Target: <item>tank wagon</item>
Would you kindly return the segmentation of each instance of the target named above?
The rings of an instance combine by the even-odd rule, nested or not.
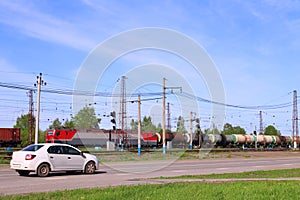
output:
[[[210,146],[219,147],[255,147],[256,144],[259,147],[267,148],[270,147],[281,147],[288,148],[292,146],[293,140],[291,136],[275,136],[263,135],[259,135],[235,134],[230,135],[218,134],[202,134],[200,138],[201,138],[202,142],[202,146],[207,147],[212,147]],[[199,136],[196,136],[193,140],[193,144],[198,147],[199,141]],[[294,138],[299,140],[300,138]]]

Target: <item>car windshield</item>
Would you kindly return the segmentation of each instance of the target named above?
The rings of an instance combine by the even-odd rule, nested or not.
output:
[[[28,146],[23,149],[22,151],[36,151],[45,145],[37,145],[33,144],[33,145]]]

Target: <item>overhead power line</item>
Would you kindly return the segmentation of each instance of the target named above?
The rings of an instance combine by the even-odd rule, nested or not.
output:
[[[114,94],[106,92],[98,92],[86,91],[82,91],[67,89],[50,89],[45,88],[41,89],[42,92],[66,95],[73,95],[92,96],[111,97],[120,97],[120,94]],[[0,82],[0,87],[8,88],[12,89],[31,90],[36,91],[36,88],[32,86],[20,85],[16,84],[6,83]],[[144,96],[161,96],[161,92],[153,92],[151,93],[135,93],[131,94],[131,96],[136,97],[139,95]]]
[[[294,104],[292,102],[280,103],[282,104],[266,105],[250,106],[240,105],[228,104],[214,101],[197,96],[194,95],[189,93],[183,92],[179,92],[169,91],[165,93],[168,95],[174,94],[176,95],[192,99],[194,99],[197,101],[212,104],[224,106],[233,108],[251,110],[267,110],[278,109],[283,108],[290,107]],[[107,97],[120,97],[121,94],[114,94],[107,92],[99,92],[85,91],[81,91],[69,89],[54,89],[44,88],[40,90],[43,92],[56,94],[67,95],[80,95],[84,96]],[[0,87],[15,89],[27,90],[31,90],[36,91],[36,88],[33,86],[21,85],[17,84],[7,83],[0,82]],[[136,97],[139,95],[146,97],[149,96],[151,97],[156,96],[160,96],[157,98],[144,99],[144,101],[151,100],[161,99],[162,93],[160,92],[149,92],[147,93],[134,93],[129,95],[132,97]]]
[[[254,106],[250,106],[236,105],[223,103],[210,100],[200,97],[184,92],[180,93],[176,93],[176,95],[178,95],[192,99],[196,99],[198,101],[208,103],[230,107],[242,109],[255,110],[264,109],[262,110],[277,109],[282,108],[289,107],[293,105],[292,102],[282,103],[283,104],[270,105]]]

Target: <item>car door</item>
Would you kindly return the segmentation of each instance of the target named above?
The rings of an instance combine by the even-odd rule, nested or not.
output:
[[[52,171],[53,170],[55,171],[60,170],[65,170],[67,166],[66,165],[67,160],[67,156],[63,154],[63,146],[56,145],[54,146],[50,146],[47,151],[48,153],[49,160],[53,167]]]
[[[84,165],[85,159],[78,150],[72,147],[68,146],[64,146],[63,149],[63,151],[67,158],[67,160],[66,164],[68,169],[71,170],[82,170]]]

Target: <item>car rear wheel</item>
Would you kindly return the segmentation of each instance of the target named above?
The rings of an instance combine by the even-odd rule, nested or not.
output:
[[[28,176],[30,172],[25,170],[17,170],[17,172],[18,172],[20,176]]]
[[[91,161],[87,163],[85,167],[84,173],[87,174],[94,174],[95,173],[95,169],[96,167],[94,162],[92,161]]]
[[[49,165],[45,163],[44,163],[40,165],[39,166],[37,169],[37,175],[40,177],[45,177],[49,175],[50,169]]]

